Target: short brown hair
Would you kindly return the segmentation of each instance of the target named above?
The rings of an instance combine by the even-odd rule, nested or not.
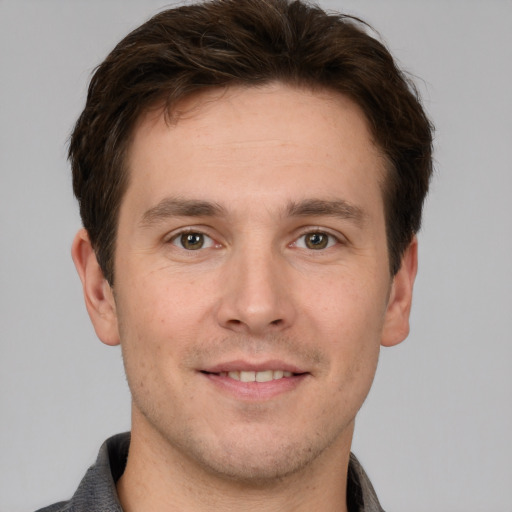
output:
[[[169,113],[179,99],[207,88],[218,88],[232,85],[251,86],[277,81],[294,86],[326,89],[338,92],[352,99],[366,115],[375,142],[387,159],[389,170],[383,189],[390,268],[392,276],[399,270],[402,254],[420,227],[422,208],[432,171],[432,127],[420,103],[414,86],[397,67],[388,50],[367,32],[368,26],[359,19],[341,14],[328,14],[318,7],[300,1],[280,0],[213,0],[163,11],[126,36],[95,71],[89,87],[86,105],[76,124],[70,140],[69,156],[72,164],[74,192],[79,202],[81,216],[106,279],[113,285],[114,275],[113,263],[119,207],[128,182],[124,159],[134,125],[141,114],[157,101],[164,101]]]

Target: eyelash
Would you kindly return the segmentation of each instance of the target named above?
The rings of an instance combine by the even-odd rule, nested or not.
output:
[[[196,235],[203,237],[204,242],[208,244],[205,248],[203,244],[195,250],[207,249],[208,248],[213,248],[220,245],[211,237],[199,229],[195,229],[189,228],[181,231],[172,235],[167,242],[186,251],[194,252],[194,249],[188,249],[181,244],[179,244],[180,239],[182,241],[184,236],[189,235],[189,236]]]
[[[217,243],[213,238],[199,229],[188,228],[172,235],[166,243],[168,243],[188,252],[193,252],[205,249],[220,247],[221,244]],[[308,229],[310,230],[305,231],[296,238],[289,246],[311,251],[322,251],[342,242],[339,237],[320,228]],[[203,243],[195,249],[188,249],[183,246],[183,237],[187,235],[197,235],[203,237]],[[308,247],[306,236],[312,236],[326,237],[326,244],[324,247],[321,238],[318,242],[318,247]],[[298,242],[304,238],[304,242],[301,247]]]
[[[328,249],[333,246],[340,243],[340,238],[320,228],[311,229],[302,233],[299,237],[294,240],[290,246],[313,251],[320,251]],[[318,248],[307,247],[307,242],[308,241],[304,240],[304,247],[299,247],[298,244],[299,240],[304,239],[309,236],[322,236],[327,238],[326,246],[322,247],[320,243]]]

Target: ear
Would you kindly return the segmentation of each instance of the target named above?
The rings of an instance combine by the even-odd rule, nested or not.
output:
[[[82,228],[76,235],[73,242],[71,252],[74,263],[82,283],[86,307],[97,335],[102,342],[108,345],[116,345],[120,344],[115,301],[112,289],[105,278],[99,265],[93,248],[86,230]]]
[[[382,346],[393,346],[398,344],[404,340],[409,333],[409,319],[412,301],[412,296],[414,281],[416,276],[418,264],[418,246],[417,239],[415,236],[412,241],[404,253],[402,259],[400,268],[394,277],[392,284],[386,312],[381,342]]]

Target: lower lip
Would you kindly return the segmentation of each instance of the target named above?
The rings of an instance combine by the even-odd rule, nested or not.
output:
[[[300,374],[264,382],[244,382],[233,379],[227,376],[223,376],[216,374],[210,374],[201,372],[201,374],[217,387],[238,399],[252,401],[263,401],[294,390],[304,381],[308,374]]]

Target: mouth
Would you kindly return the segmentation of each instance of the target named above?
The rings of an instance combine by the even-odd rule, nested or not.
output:
[[[216,375],[223,378],[228,378],[245,383],[256,382],[261,383],[284,379],[303,374],[304,373],[296,373],[286,370],[276,370],[269,369],[257,371],[239,370],[212,372],[203,371],[203,373],[210,375]]]
[[[303,369],[277,360],[255,364],[244,361],[232,361],[228,363],[223,363],[198,371],[203,375],[219,390],[238,399],[253,401],[266,400],[291,391],[301,385],[311,374]]]

